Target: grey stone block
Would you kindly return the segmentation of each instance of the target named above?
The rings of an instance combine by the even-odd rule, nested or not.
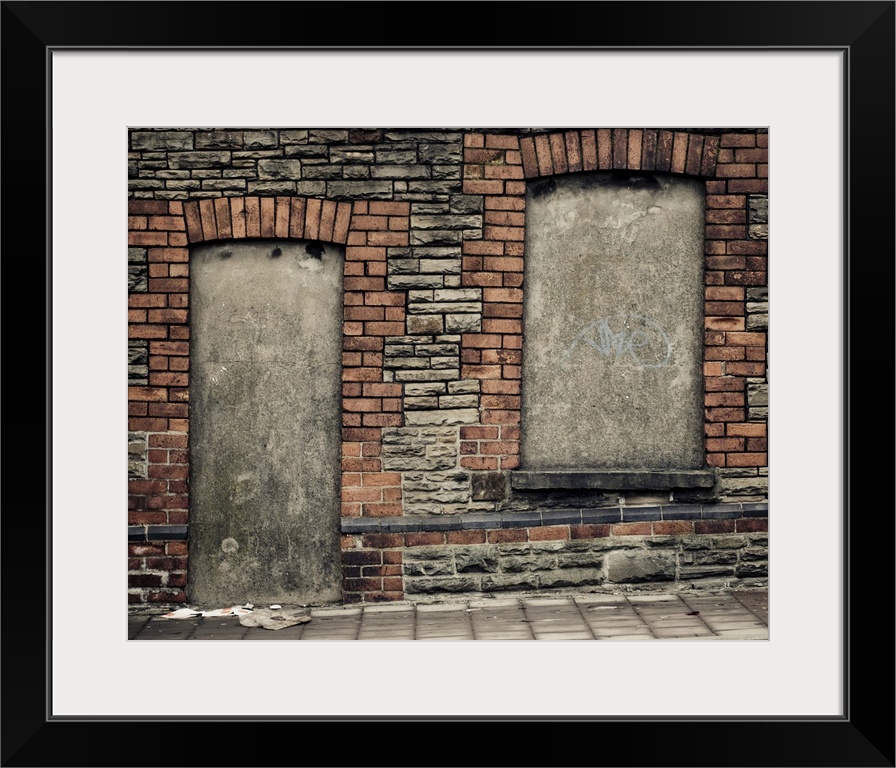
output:
[[[244,145],[246,149],[264,149],[278,147],[278,137],[276,131],[259,131],[245,131],[243,135],[244,141]]]
[[[308,130],[289,130],[287,131],[280,131],[279,140],[281,145],[300,144],[306,144],[308,140],[309,134]]]
[[[539,585],[538,577],[531,574],[522,573],[520,574],[491,574],[483,576],[481,580],[481,591],[488,592],[527,589],[537,589]]]
[[[589,568],[573,569],[569,568],[554,572],[539,574],[539,583],[542,588],[550,588],[596,586],[601,584],[605,581],[601,572]]]
[[[480,590],[480,577],[465,575],[463,576],[450,576],[428,577],[406,578],[404,582],[404,591],[408,594],[426,594],[476,592]]]
[[[280,181],[261,181],[257,182],[253,181],[248,182],[248,193],[251,195],[292,195],[296,193],[296,187],[295,182],[282,180]]]
[[[768,224],[768,199],[767,195],[751,195],[748,197],[749,215],[749,224]]]
[[[309,143],[348,143],[348,130],[341,130],[310,129],[308,137]]]
[[[193,133],[180,131],[152,131],[150,132],[131,132],[131,149],[136,150],[160,151],[177,150],[193,150]]]
[[[498,555],[497,548],[493,546],[482,545],[454,549],[454,553],[456,569],[458,573],[476,572],[481,573],[493,573],[498,571]]]
[[[460,143],[452,144],[447,144],[441,143],[421,143],[419,147],[418,154],[420,162],[434,164],[460,164],[463,159],[463,148]]]
[[[327,197],[331,199],[370,199],[387,200],[392,198],[392,182],[377,180],[340,180],[326,181]]]
[[[267,159],[258,161],[258,175],[259,179],[285,179],[294,180],[302,178],[302,161],[291,159]]]
[[[239,150],[244,148],[242,131],[220,130],[222,131],[197,131],[195,135],[195,149],[234,149]]]
[[[231,159],[231,152],[225,151],[195,151],[193,152],[171,152],[168,156],[168,164],[170,169],[188,169],[221,168],[229,166]]]
[[[444,316],[445,322],[445,330],[451,332],[457,333],[478,332],[481,328],[481,314],[477,313],[471,313],[469,314],[447,314]]]
[[[611,552],[607,557],[607,577],[610,582],[617,583],[637,583],[667,581],[672,581],[675,577],[675,566],[673,561],[654,552],[649,553],[637,552]]]
[[[734,567],[719,565],[710,565],[698,566],[682,565],[680,569],[680,577],[682,580],[691,579],[700,579],[713,577],[734,576]]]
[[[484,200],[483,196],[477,195],[467,195],[457,194],[450,197],[449,208],[452,213],[464,214],[467,213],[482,213],[484,209]]]
[[[581,568],[602,569],[604,562],[604,554],[591,551],[581,551],[579,552],[557,552],[557,563],[559,568]]]
[[[148,292],[148,269],[147,265],[132,265],[128,265],[128,291],[131,293]]]
[[[507,479],[505,473],[495,472],[475,472],[470,475],[471,485],[471,499],[475,501],[498,501],[506,498],[507,488]]]

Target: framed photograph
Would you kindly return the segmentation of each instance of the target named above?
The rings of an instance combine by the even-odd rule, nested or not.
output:
[[[894,185],[880,177],[893,169],[894,2],[421,4],[410,14],[433,13],[447,29],[477,30],[471,45],[402,45],[394,20],[412,9],[405,4],[259,3],[254,4],[5,2],[3,8],[6,269],[20,267],[12,239],[25,221],[37,238],[46,299],[46,514],[6,515],[6,605],[40,601],[34,615],[47,633],[8,625],[4,643],[5,729],[3,765],[147,765],[167,761],[167,749],[198,765],[209,759],[208,745],[240,722],[318,727],[334,723],[369,736],[392,724],[453,726],[545,723],[553,730],[541,743],[494,747],[486,759],[497,764],[740,765],[894,765],[891,605],[877,594],[893,575],[891,504],[880,510],[880,477],[891,476],[878,448],[851,453],[855,427],[881,423],[879,395],[859,394],[851,373],[860,331],[892,326]],[[759,126],[769,131],[768,198],[771,381],[769,387],[770,613],[768,642],[687,643],[276,643],[259,648],[255,643],[127,643],[122,589],[123,441],[124,266],[121,257],[126,205],[125,139],[129,128],[538,128],[661,126],[691,128]],[[166,722],[187,722],[189,733],[121,758],[116,730],[135,740]],[[602,740],[558,754],[556,727]],[[390,755],[351,757],[358,764],[430,763],[430,759]],[[378,30],[376,44],[348,46],[349,31]],[[88,728],[91,747],[80,752],[62,737]],[[215,765],[246,764],[245,752],[214,753]],[[300,29],[322,30],[323,41],[306,45],[293,39]],[[33,345],[34,333],[6,347],[9,359]],[[14,669],[37,670],[38,683],[17,684]],[[267,15],[278,21],[249,28],[236,19]],[[316,732],[281,731],[286,740]],[[45,556],[23,555],[23,541]],[[508,29],[492,40],[486,29]],[[857,267],[874,264],[873,278]]]

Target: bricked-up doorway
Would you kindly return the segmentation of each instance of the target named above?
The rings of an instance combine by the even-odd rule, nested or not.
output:
[[[341,371],[344,249],[339,245],[303,240],[227,240],[193,246],[190,253],[191,359],[191,485],[189,594],[196,603],[323,603],[341,599],[340,521]]]

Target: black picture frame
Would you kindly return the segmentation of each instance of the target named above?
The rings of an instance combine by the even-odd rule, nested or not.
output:
[[[382,2],[379,14],[366,14],[363,3],[2,2],[3,200],[6,288],[44,293],[45,312],[4,325],[6,369],[27,377],[27,389],[40,389],[37,371],[44,372],[43,425],[22,430],[8,420],[8,457],[19,466],[7,477],[32,476],[35,455],[45,457],[46,514],[32,501],[20,507],[20,483],[9,483],[2,548],[4,615],[2,697],[2,766],[223,765],[302,763],[369,765],[445,764],[739,766],[894,766],[893,628],[894,520],[891,498],[892,449],[892,398],[878,394],[879,380],[890,383],[888,353],[870,371],[858,362],[868,335],[892,342],[894,285],[894,2],[817,2],[680,2],[476,3],[476,25],[427,24],[426,40],[410,46],[396,18],[413,6]],[[34,200],[48,200],[49,52],[62,48],[346,48],[351,40],[377,40],[375,47],[402,49],[451,47],[534,50],[542,48],[620,49],[713,48],[839,49],[845,52],[847,85],[845,225],[844,422],[844,649],[844,717],[729,718],[325,718],[303,722],[230,718],[50,718],[48,714],[50,622],[40,603],[49,605],[51,394],[52,388],[48,217],[36,218]],[[47,236],[47,257],[15,258],[23,228],[34,240]],[[186,681],[189,670],[155,668],[148,653],[146,668],[133,670],[135,678],[148,680],[159,674]],[[22,412],[20,377],[7,375],[6,404]],[[242,24],[238,18],[301,18],[301,26],[279,23]],[[460,3],[430,3],[430,12],[460,15]],[[822,570],[806,589],[835,589]],[[223,736],[246,743],[245,749],[211,747]],[[275,748],[264,760],[252,746]],[[320,753],[310,747],[316,736],[325,744]],[[747,685],[750,670],[740,668],[738,675]],[[17,315],[15,298],[6,305]],[[164,723],[188,722],[186,729]]]

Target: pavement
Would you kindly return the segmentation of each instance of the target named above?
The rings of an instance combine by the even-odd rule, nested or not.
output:
[[[768,594],[767,589],[700,591],[671,594],[648,593],[529,595],[452,599],[436,602],[403,602],[312,607],[282,605],[282,611],[310,617],[310,622],[274,630],[241,625],[239,617],[213,617],[170,619],[148,613],[130,613],[128,618],[129,640],[261,640],[300,641],[369,640],[390,641],[413,640],[524,640],[768,640]]]

